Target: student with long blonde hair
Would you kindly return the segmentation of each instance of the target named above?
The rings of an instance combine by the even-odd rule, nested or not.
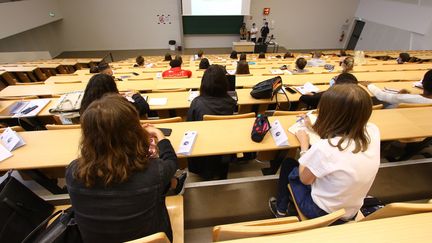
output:
[[[291,187],[297,204],[304,215],[309,218],[316,218],[336,211],[340,209],[345,209],[346,213],[341,219],[345,221],[353,219],[361,207],[364,199],[374,180],[380,164],[380,134],[377,126],[368,122],[372,112],[372,102],[368,93],[358,85],[352,84],[335,85],[324,93],[318,107],[318,116],[315,124],[311,125],[309,117],[303,116],[305,126],[310,126],[321,139],[310,147],[309,136],[304,130],[300,130],[295,134],[300,144],[300,160],[287,159],[283,162],[279,179],[277,198],[270,198],[269,203],[270,208],[276,217],[286,217],[289,201],[289,192],[287,188],[288,182]]]

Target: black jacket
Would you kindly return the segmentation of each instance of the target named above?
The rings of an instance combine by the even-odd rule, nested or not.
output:
[[[165,195],[171,179],[177,168],[177,158],[174,150],[169,140],[163,139],[158,144],[160,159],[151,159],[147,169],[133,173],[126,182],[119,184],[114,184],[106,187],[99,183],[90,188],[86,187],[83,183],[75,179],[73,174],[76,169],[76,160],[69,165],[66,171],[66,182],[71,201],[75,214],[75,218],[83,238],[84,242],[122,242],[135,239],[159,232],[165,232],[172,241],[172,232],[169,218],[165,203]]]
[[[134,103],[132,103],[136,108],[138,111],[140,116],[143,116],[148,114],[150,110],[149,104],[146,101],[140,94],[134,94],[132,97],[132,98],[134,101]]]
[[[299,100],[300,102],[304,103],[307,107],[307,109],[316,109],[320,100],[322,95],[325,92],[320,92],[312,95],[302,95]]]
[[[234,113],[236,106],[236,101],[228,95],[227,96],[221,97],[199,96],[195,98],[192,102],[188,111],[187,118],[188,121],[199,121],[203,120],[203,115],[231,115]]]

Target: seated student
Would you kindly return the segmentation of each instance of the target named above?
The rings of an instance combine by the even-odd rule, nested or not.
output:
[[[349,73],[353,71],[354,67],[354,58],[352,57],[347,57],[341,62],[342,72],[343,73]]]
[[[172,57],[170,53],[166,53],[164,57],[164,61],[171,61],[172,59]]]
[[[230,55],[230,59],[238,59],[237,52],[236,51],[232,51]]]
[[[347,54],[345,50],[340,50],[340,52],[338,56],[341,57],[342,57],[351,56]]]
[[[108,63],[104,62],[100,62],[97,66],[95,66],[90,69],[90,73],[97,73],[106,74],[112,76],[114,75],[113,71],[111,67]]]
[[[391,105],[395,105],[401,103],[421,103],[428,104],[432,103],[432,70],[428,70],[430,71],[426,72],[422,80],[423,92],[422,94],[410,94],[408,90],[404,89],[400,90],[398,94],[391,93],[383,91],[375,85],[367,82],[362,82],[362,85],[366,86],[371,93],[379,100],[387,103]]]
[[[226,71],[224,67],[220,65],[211,65],[204,73],[201,82],[200,91],[200,95],[192,101],[187,114],[187,121],[202,121],[204,115],[232,115],[236,108],[236,101],[227,94],[228,87],[228,83],[226,75]],[[210,180],[215,178],[222,179],[226,179],[227,177],[229,161],[224,160],[224,156],[208,156],[204,157],[189,159],[189,171],[197,174],[206,180]]]
[[[101,98],[106,94],[113,93],[118,94],[119,92],[116,84],[112,76],[104,74],[97,74],[90,78],[85,90],[83,98],[81,103],[80,114],[82,114],[92,102]],[[149,113],[150,109],[148,104],[144,98],[137,92],[133,93],[131,92],[126,95],[131,102],[136,108],[140,116],[140,117],[144,117]]]
[[[318,51],[314,52],[312,59],[308,62],[308,66],[316,67],[319,66],[323,66],[327,63],[325,61],[321,59],[322,55],[322,53]]]
[[[258,59],[265,59],[265,53],[264,52],[260,52],[258,56]]]
[[[307,64],[308,63],[306,59],[302,57],[301,57],[297,59],[295,63],[296,64],[296,68],[290,71],[294,74],[305,73],[309,72],[309,70],[305,68]]]
[[[247,61],[247,57],[246,53],[242,53],[239,58],[239,61]]]
[[[409,62],[411,57],[410,56],[408,53],[400,53],[398,58],[396,60],[398,64],[404,64],[405,62]]]
[[[145,61],[143,57],[142,56],[138,56],[136,59],[136,64],[133,65],[133,67],[144,67]]]
[[[75,215],[75,219],[84,242],[123,242],[160,232],[164,232],[172,242],[172,231],[169,217],[165,202],[165,193],[169,187],[170,181],[178,166],[176,154],[170,142],[160,130],[150,125],[141,126],[138,114],[135,108],[121,96],[115,94],[105,96],[91,104],[82,115],[81,120],[82,137],[80,143],[80,156],[69,165],[66,171],[66,183]],[[159,158],[151,158],[150,143],[153,138],[157,140],[157,145],[159,152]]]
[[[182,61],[181,57],[176,57],[175,59],[170,61],[169,65],[171,66],[171,69],[167,70],[162,73],[162,77],[186,77],[190,78],[192,76],[192,72],[189,70],[185,70],[181,69]]]
[[[294,58],[294,55],[290,52],[286,52],[283,57],[285,59],[290,58]]]
[[[303,95],[299,98],[299,102],[302,104],[299,106],[303,106],[302,105],[306,107],[306,109],[316,109],[320,100],[322,96],[326,91],[315,93],[310,93]],[[330,86],[342,84],[358,84],[358,82],[357,78],[353,75],[349,73],[342,73],[334,78],[334,84],[330,83]]]
[[[203,54],[204,54],[203,50],[199,50],[196,55],[195,60],[201,60],[203,58]]]
[[[206,69],[210,66],[209,60],[207,58],[203,58],[203,60],[202,58],[199,64],[199,69],[205,70]]]
[[[277,198],[270,198],[269,203],[270,208],[276,217],[282,217],[287,216],[287,210],[289,202],[289,193],[287,183],[291,186],[296,202],[301,212],[308,218],[316,218],[336,211],[340,209],[345,209],[346,213],[342,218],[342,222],[353,219],[363,204],[364,199],[371,187],[380,165],[380,133],[377,126],[368,122],[372,112],[372,102],[368,93],[358,85],[351,84],[335,85],[324,93],[318,107],[318,118],[312,127],[308,116],[303,116],[305,126],[311,127],[321,139],[310,147],[309,136],[304,130],[300,130],[295,134],[300,144],[300,157],[298,161],[288,158],[283,162],[279,178]]]
[[[250,74],[249,66],[248,62],[244,61],[240,61],[237,63],[236,74]]]

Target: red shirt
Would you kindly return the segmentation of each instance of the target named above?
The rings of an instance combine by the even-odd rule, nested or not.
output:
[[[181,67],[176,67],[165,71],[162,73],[162,77],[186,77],[190,78],[192,76],[192,72],[188,70],[182,70]]]

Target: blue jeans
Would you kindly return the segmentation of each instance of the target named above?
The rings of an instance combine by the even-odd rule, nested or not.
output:
[[[278,211],[283,212],[287,211],[288,203],[290,200],[290,194],[288,188],[288,182],[291,187],[297,204],[301,212],[308,218],[314,218],[322,216],[328,214],[314,203],[311,196],[311,185],[304,185],[300,180],[299,175],[298,162],[292,158],[288,158],[283,161],[281,165],[281,170],[279,179],[278,184],[277,207]]]

